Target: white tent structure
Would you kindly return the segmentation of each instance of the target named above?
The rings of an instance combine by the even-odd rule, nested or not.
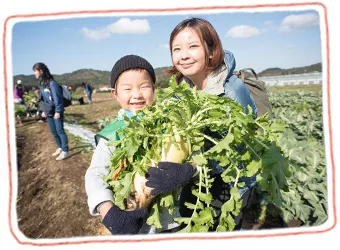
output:
[[[273,86],[294,85],[299,85],[318,84],[322,84],[323,80],[323,77],[322,72],[312,72],[314,73],[299,74],[289,75],[277,76],[259,77],[259,79],[265,82],[267,86]]]

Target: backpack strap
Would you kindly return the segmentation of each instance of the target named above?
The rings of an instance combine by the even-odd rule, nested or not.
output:
[[[245,72],[250,71],[251,71],[253,75],[254,75],[256,80],[259,80],[257,75],[255,71],[251,68],[245,68],[241,70],[240,70],[234,74],[236,74],[244,83],[245,77]]]
[[[234,75],[238,77],[247,87],[256,104],[258,115],[262,115],[267,112],[269,112],[269,117],[273,116],[272,115],[272,110],[271,105],[266,88],[265,82],[259,79],[257,75],[253,69],[251,68],[245,68],[237,72],[234,72]],[[251,78],[246,78],[245,74],[248,70],[249,71],[255,76],[255,80]]]
[[[257,89],[265,91],[266,89],[265,83],[263,81],[259,80],[258,76],[255,71],[251,68],[245,68],[241,70],[238,70],[240,71],[234,73],[237,77],[241,79],[241,81],[245,83],[246,84],[250,85],[253,87],[257,88]],[[248,78],[246,78],[245,73],[247,72],[249,71],[254,75],[255,79],[256,80],[252,80]]]

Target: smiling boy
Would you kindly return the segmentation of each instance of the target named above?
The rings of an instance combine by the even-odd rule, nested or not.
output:
[[[126,126],[124,122],[124,113],[129,118],[135,115],[136,111],[142,109],[148,105],[152,105],[155,101],[155,84],[156,78],[154,70],[150,63],[143,58],[135,55],[129,55],[123,57],[116,62],[111,72],[111,81],[112,93],[119,103],[121,107],[118,113],[118,121],[114,122],[106,127],[95,136],[97,146],[93,155],[90,166],[87,171],[85,177],[85,187],[88,198],[88,204],[91,215],[101,215],[103,224],[113,234],[155,233],[157,230],[145,224],[148,213],[147,208],[130,211],[121,210],[114,204],[112,188],[102,178],[109,173],[110,158],[116,147],[107,145],[108,141],[117,141],[119,138],[117,131]],[[152,168],[154,171],[148,172],[149,180],[149,187],[153,189],[151,194],[154,196],[165,193],[171,192],[189,181],[194,172],[193,168],[188,164],[180,164],[168,162],[158,162],[158,168]],[[166,229],[171,229],[179,225],[172,222],[172,219],[165,214],[163,218],[166,222]],[[179,217],[179,213],[173,216]]]

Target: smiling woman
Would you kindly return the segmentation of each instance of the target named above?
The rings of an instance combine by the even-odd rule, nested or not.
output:
[[[170,49],[173,66],[167,73],[176,75],[176,80],[178,84],[182,82],[190,83],[191,88],[195,86],[198,90],[202,90],[207,93],[225,97],[233,99],[236,103],[240,103],[247,113],[249,105],[253,114],[257,115],[257,107],[254,100],[249,91],[242,81],[233,75],[236,64],[234,56],[230,51],[223,51],[221,40],[213,26],[207,20],[200,18],[190,18],[184,20],[177,25],[171,33],[169,45]],[[195,184],[191,182],[183,188],[180,199],[182,203],[180,207],[181,216],[186,217],[190,217],[192,213],[192,209],[187,209],[184,205],[185,202],[191,202],[197,198],[190,192]],[[241,190],[241,200],[243,200],[242,208],[245,208],[248,204],[250,194],[256,183],[256,175],[245,178],[245,185]],[[228,201],[228,197],[224,194],[228,188],[222,182],[214,182],[213,193],[213,197],[216,197],[214,203],[222,204]],[[223,171],[218,162],[214,162],[212,168],[212,177],[216,179],[221,179],[221,175]],[[242,214],[242,210],[240,215],[235,217],[236,229],[241,228]],[[241,163],[239,168],[245,168]],[[215,134],[208,134],[213,138]]]

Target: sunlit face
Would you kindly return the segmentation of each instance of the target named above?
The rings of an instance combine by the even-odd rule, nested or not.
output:
[[[172,61],[177,70],[187,77],[193,80],[202,81],[205,76],[206,78],[206,58],[204,46],[201,41],[197,33],[193,30],[189,28],[185,28],[176,35],[172,43],[172,49],[171,53],[172,57]]]
[[[34,70],[34,74],[37,80],[39,78],[42,76],[42,70],[38,70],[36,69]]]
[[[122,109],[130,111],[135,113],[135,111],[143,109],[147,105],[152,105],[154,102],[154,84],[148,72],[144,70],[129,70],[122,73],[117,80],[116,84],[116,88],[112,92],[116,98],[120,105]]]

